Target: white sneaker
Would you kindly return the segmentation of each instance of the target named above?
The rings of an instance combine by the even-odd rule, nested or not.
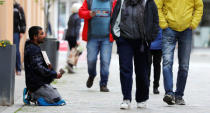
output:
[[[147,101],[143,101],[145,102],[138,102],[137,104],[137,108],[146,108],[147,106]]]
[[[130,104],[131,104],[130,100],[123,100],[123,101],[120,106],[120,109],[130,109]]]

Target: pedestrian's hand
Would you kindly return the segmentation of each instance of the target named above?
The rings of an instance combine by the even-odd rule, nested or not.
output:
[[[57,79],[60,79],[62,76],[62,74],[58,73],[57,75]]]
[[[192,30],[192,26],[190,26],[189,29]]]
[[[52,65],[50,64],[48,64],[48,68],[51,69],[52,69]]]
[[[90,11],[90,16],[93,17],[97,14],[96,13],[95,11]]]
[[[65,72],[62,68],[59,70],[59,71],[62,76]]]
[[[80,41],[77,41],[77,45],[80,45]]]
[[[23,36],[22,32],[21,34],[20,32],[20,38],[24,37]]]

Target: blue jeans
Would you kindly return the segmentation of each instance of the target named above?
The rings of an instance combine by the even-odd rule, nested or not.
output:
[[[136,98],[135,96],[136,102],[143,102],[149,99],[149,86],[148,71],[149,67],[148,60],[148,53],[149,49],[147,47],[144,52],[140,52],[140,44],[141,46],[140,40],[128,40],[123,38],[119,38],[116,42],[117,42],[118,54],[119,54],[120,76],[121,87],[123,96],[123,100],[127,100],[127,99],[131,101],[132,99],[132,94],[133,76],[132,78],[133,72],[133,61],[134,63],[134,68],[136,76]]]
[[[192,38],[192,30],[188,29],[184,30],[186,31],[178,32],[173,30],[169,28],[168,28],[164,30],[163,31],[162,45],[163,61],[163,68],[164,86],[166,94],[170,94],[174,95],[173,88],[173,74],[172,69],[174,57],[174,51],[176,46],[176,42],[178,42],[178,60],[179,66],[177,79],[175,95],[176,96],[182,97],[184,95],[184,91],[188,74],[189,64],[191,50]]]
[[[13,35],[13,43],[16,44],[16,71],[21,71],[21,63],[20,58],[21,60],[19,48],[20,38],[20,33],[15,32]]]
[[[100,86],[106,86],[108,81],[109,71],[110,62],[111,58],[112,48],[112,42],[110,42],[108,37],[106,38],[91,38],[87,43],[87,56],[88,66],[88,70],[89,76],[95,77],[97,75],[96,70],[97,57],[100,51],[100,74],[101,78],[100,82]]]

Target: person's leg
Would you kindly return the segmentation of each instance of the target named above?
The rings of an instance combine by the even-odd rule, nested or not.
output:
[[[87,56],[88,66],[88,70],[89,76],[91,76],[95,77],[96,75],[96,68],[97,56],[99,52],[100,47],[99,45],[99,41],[96,39],[90,39],[87,43]]]
[[[68,73],[74,73],[73,66],[73,65],[70,60],[70,57],[72,53],[72,50],[73,48],[71,43],[69,39],[68,41],[69,48],[68,52],[67,61],[67,65]]]
[[[13,36],[13,43],[16,44],[16,70],[17,72],[21,72],[21,67],[20,54],[19,48],[20,38],[20,34],[18,33],[14,33]]]
[[[132,47],[128,42],[128,41],[122,38],[120,38],[117,42],[118,53],[119,57],[120,74],[120,76],[121,88],[123,96],[123,100],[130,100],[131,102],[132,98],[131,94],[132,92],[132,88],[133,80],[132,76],[133,72],[133,65],[132,61],[134,52]]]
[[[163,29],[162,46],[163,62],[163,72],[164,82],[165,94],[163,100],[165,102],[170,105],[176,104],[175,103],[175,101],[173,89],[173,74],[172,70],[174,57],[174,51],[176,44],[176,31],[173,30],[169,28],[168,28],[164,30]]]
[[[164,30],[163,31],[162,44],[162,48],[163,64],[163,70],[164,84],[165,92],[166,94],[170,94],[173,95],[173,76],[172,69],[174,57],[174,51],[176,44],[176,32],[169,28],[168,28]]]
[[[150,87],[150,81],[151,71],[151,67],[153,59],[152,49],[151,51],[150,49],[148,56],[149,65],[148,66],[148,75],[149,85]]]
[[[99,44],[100,44],[98,40],[93,38],[91,39],[87,42],[87,55],[88,71],[89,77],[86,83],[86,84],[88,88],[92,87],[93,81],[96,75],[96,70],[97,56],[99,52],[100,47]]]
[[[153,55],[154,60],[153,60],[154,74],[154,79],[153,86],[154,88],[158,88],[159,86],[160,75],[161,69],[161,63],[160,65],[162,56],[162,50],[153,50],[154,56]]]
[[[109,41],[109,38],[105,38],[107,39],[102,39],[101,43],[100,44],[100,74],[101,78],[100,83],[101,88],[103,86],[107,86],[108,79],[109,73],[109,68],[111,59],[112,51],[112,47],[113,43]]]
[[[48,84],[44,84],[46,85],[42,86],[37,90],[31,94],[32,98],[36,100],[39,100],[37,99],[42,98],[49,104],[55,103],[61,100],[61,97],[59,93],[56,88],[55,88]]]
[[[139,49],[137,49],[136,51],[135,49],[134,62],[136,77],[136,102],[138,103],[145,102],[148,98],[149,100],[149,84],[148,73],[149,69],[148,54],[147,52],[140,53]]]
[[[176,89],[175,96],[177,96],[182,97],[184,94],[184,92],[186,84],[188,73],[190,57],[191,50],[192,38],[192,30],[188,29],[184,31],[179,33],[180,37],[179,35],[178,42],[178,53],[179,67],[177,79]]]

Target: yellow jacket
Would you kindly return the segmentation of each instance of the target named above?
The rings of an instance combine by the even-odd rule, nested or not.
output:
[[[200,22],[201,18],[203,14],[203,4],[202,0],[155,0],[156,3],[158,8],[159,18],[159,23],[161,28],[164,29],[169,27],[174,30],[179,31],[183,31],[188,28],[190,27],[193,29],[195,29],[198,25]]]

